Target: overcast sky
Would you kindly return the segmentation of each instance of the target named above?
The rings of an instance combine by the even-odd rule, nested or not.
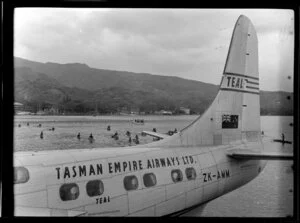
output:
[[[290,10],[244,9],[122,9],[73,9],[43,8],[20,8],[15,10],[14,41],[14,56],[41,62],[72,63],[84,63],[93,68],[116,70],[174,76],[216,84],[219,84],[224,67],[233,29],[236,21],[241,14],[246,15],[253,23],[257,31],[259,46],[260,89],[274,91],[280,90],[293,92],[294,24],[294,12]]]

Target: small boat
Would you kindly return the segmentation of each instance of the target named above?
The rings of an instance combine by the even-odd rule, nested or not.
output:
[[[133,124],[144,125],[145,123],[144,119],[136,119],[132,120],[132,122]]]

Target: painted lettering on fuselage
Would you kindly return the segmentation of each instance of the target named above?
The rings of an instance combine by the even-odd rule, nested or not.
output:
[[[213,174],[212,172],[207,172],[203,173],[203,182],[207,182],[212,181],[215,179],[219,179],[228,178],[230,177],[230,173],[229,169],[225,169],[223,170],[219,170],[218,169],[217,174]]]
[[[203,173],[203,178],[204,176],[203,180],[204,178],[204,182],[212,181],[211,174],[211,172],[207,172],[209,173]]]
[[[196,163],[196,162],[192,156],[183,156],[179,157],[175,156],[176,157],[161,157],[144,160],[120,161],[110,162],[107,163],[108,167],[107,169],[109,174],[121,173],[125,173],[127,171],[131,172],[138,171],[145,169],[150,169],[166,167],[173,167],[181,165],[190,165]],[[90,176],[99,175],[104,175],[103,170],[105,169],[101,163],[97,164],[89,164],[69,166],[65,166],[64,168],[59,167],[55,167],[57,179],[66,179],[73,178]]]
[[[228,169],[224,169],[226,170],[218,170],[217,175],[217,179],[223,178],[227,178],[230,177],[230,173]]]
[[[132,171],[142,170],[143,168],[142,164],[142,160],[137,160],[139,161],[127,161],[109,162],[108,165],[109,173],[119,173],[127,171],[127,170],[131,172]]]
[[[66,166],[63,168],[58,167],[56,168],[57,178],[58,179],[64,178],[63,179],[69,178],[73,178],[87,176],[98,175],[102,175],[103,173],[103,171],[102,164],[97,164],[95,165],[91,164],[89,165],[79,165],[69,166],[71,167]]]
[[[96,204],[101,204],[110,202],[110,196],[106,196],[102,197],[96,198]]]

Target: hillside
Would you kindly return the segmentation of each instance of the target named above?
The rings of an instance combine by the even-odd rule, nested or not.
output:
[[[209,84],[198,81],[188,80],[182,78],[147,74],[140,74],[124,71],[115,71],[91,68],[84,64],[74,63],[68,64],[46,63],[41,63],[27,60],[15,57],[15,100],[22,103],[29,104],[45,104],[49,107],[54,106],[72,112],[89,112],[97,108],[99,112],[104,113],[116,112],[125,109],[137,108],[141,111],[150,112],[163,109],[176,111],[181,106],[190,108],[194,113],[201,113],[207,108],[214,98],[218,90],[218,85]],[[273,92],[261,91],[261,114],[285,115],[293,113],[293,94],[286,92]],[[291,96],[291,100],[287,100],[287,96]]]

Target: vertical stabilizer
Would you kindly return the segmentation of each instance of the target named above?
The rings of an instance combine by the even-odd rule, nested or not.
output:
[[[250,20],[245,16],[241,14],[236,23],[233,32],[227,57],[223,74],[220,85],[219,91],[215,99],[209,108],[205,112],[205,113],[184,129],[180,133],[161,141],[157,142],[155,146],[188,146],[211,145],[218,145],[235,144],[245,142],[257,142],[261,141],[260,119],[259,78],[258,67],[258,42],[256,32],[254,27]]]
[[[243,99],[242,104],[242,132],[256,132],[260,131],[260,112],[259,89],[258,55],[258,44],[257,35],[254,27],[250,20],[245,16],[241,15],[237,21],[234,29],[229,49],[225,66],[220,90],[227,91],[235,91],[243,93],[242,95]]]
[[[245,16],[241,15],[238,19],[235,25],[230,45],[224,70],[223,74],[236,74],[246,76],[258,80],[258,42],[256,32],[254,27],[250,20]]]

